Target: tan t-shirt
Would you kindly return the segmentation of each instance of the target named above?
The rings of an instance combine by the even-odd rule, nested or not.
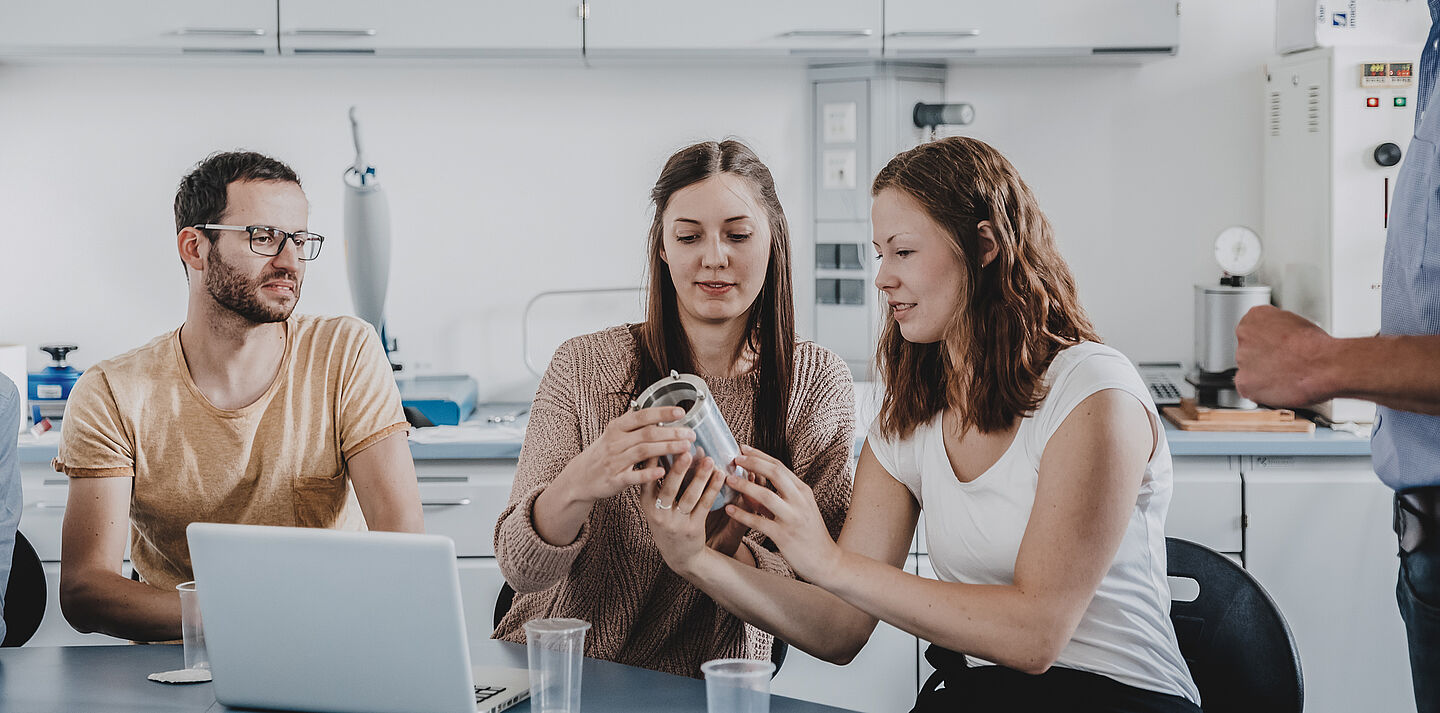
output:
[[[256,402],[241,409],[223,410],[212,406],[193,382],[181,346],[178,329],[135,350],[87,369],[71,391],[62,430],[62,444],[52,467],[72,477],[133,477],[131,520],[131,560],[144,581],[165,589],[193,578],[186,537],[186,525],[195,521],[292,526],[363,529],[364,523],[350,487],[346,460],[378,441],[408,428],[390,366],[372,326],[352,317],[292,316],[287,322],[286,348],[276,379]]]

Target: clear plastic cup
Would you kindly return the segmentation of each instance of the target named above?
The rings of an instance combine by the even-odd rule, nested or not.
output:
[[[591,624],[585,621],[571,618],[553,618],[529,621],[525,623],[531,696],[531,710],[535,713],[578,713],[580,709],[581,691],[581,677],[585,635]]]
[[[770,684],[775,665],[771,662],[746,659],[719,659],[706,662],[700,667],[706,682],[707,713],[768,713],[770,700]]]
[[[204,630],[195,582],[189,581],[176,586],[181,601],[182,619],[182,631],[185,669],[210,670],[210,664],[206,648]]]

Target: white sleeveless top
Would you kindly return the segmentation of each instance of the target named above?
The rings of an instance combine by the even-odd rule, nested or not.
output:
[[[869,443],[879,463],[911,492],[923,509],[930,561],[941,581],[1013,585],[1015,560],[1035,500],[1040,460],[1048,441],[1076,406],[1095,392],[1114,388],[1129,393],[1144,405],[1158,433],[1158,443],[1149,462],[1120,547],[1069,643],[1063,649],[1054,665],[1100,674],[1135,687],[1184,697],[1198,704],[1200,696],[1180,653],[1169,613],[1171,597],[1167,578],[1164,524],[1172,493],[1172,463],[1164,430],[1142,379],[1125,356],[1107,346],[1087,341],[1059,352],[1045,374],[1048,395],[1033,414],[1023,419],[1012,444],[995,464],[970,483],[958,481],[946,455],[939,413],[905,440],[889,441],[879,433],[878,423],[870,428]],[[991,664],[968,656],[971,666]]]

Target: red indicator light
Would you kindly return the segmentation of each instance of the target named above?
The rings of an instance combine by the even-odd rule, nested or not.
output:
[[[1379,107],[1379,97],[1368,97],[1366,100],[1366,107]]]

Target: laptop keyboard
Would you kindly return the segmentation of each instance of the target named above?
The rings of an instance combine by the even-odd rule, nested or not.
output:
[[[474,686],[475,696],[476,703],[482,703],[505,690],[503,687]]]

